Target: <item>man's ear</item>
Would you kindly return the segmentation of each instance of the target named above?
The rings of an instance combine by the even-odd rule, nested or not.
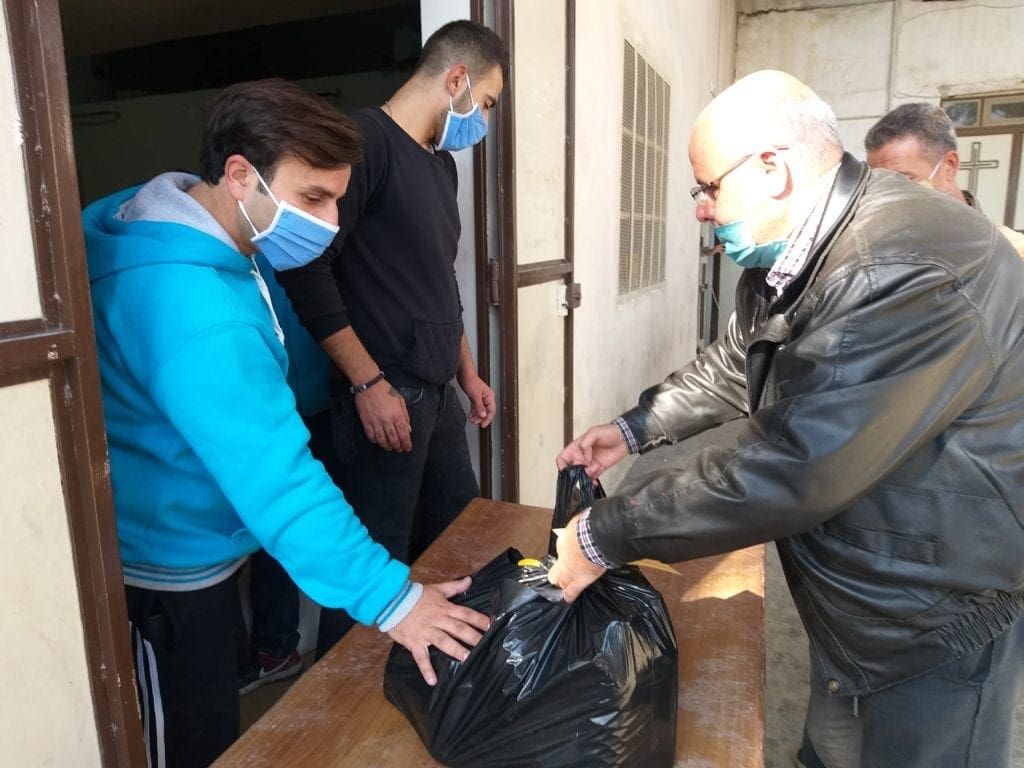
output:
[[[466,78],[467,70],[466,66],[461,63],[457,63],[448,70],[445,76],[445,87],[450,97],[454,99],[462,90]]]
[[[959,156],[957,150],[949,150],[942,156],[939,172],[947,181],[951,181],[955,178],[960,166]]]
[[[780,152],[774,149],[765,149],[759,155],[757,161],[759,168],[766,176],[765,182],[770,195],[776,199],[782,199],[790,193],[792,186],[792,180],[789,166]]]
[[[245,198],[247,190],[255,177],[250,163],[240,154],[233,154],[226,159],[223,180],[230,195],[236,200],[241,200]]]

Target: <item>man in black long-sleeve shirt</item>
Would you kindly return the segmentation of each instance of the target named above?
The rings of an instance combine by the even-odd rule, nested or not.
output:
[[[471,465],[465,431],[466,416],[449,381],[455,377],[470,401],[469,420],[483,428],[490,424],[496,410],[494,392],[478,375],[463,329],[461,304],[454,268],[460,230],[456,196],[457,172],[450,152],[468,147],[484,137],[488,115],[503,87],[507,66],[505,46],[493,32],[471,21],[447,23],[427,40],[413,76],[379,108],[364,109],[352,115],[365,134],[364,161],[355,166],[346,196],[339,202],[339,233],[327,252],[312,264],[277,274],[303,324],[328,353],[337,368],[332,387],[332,427],[339,465],[335,479],[371,533],[396,557],[414,559],[480,491]],[[322,612],[317,652],[321,656],[352,624],[344,612]]]

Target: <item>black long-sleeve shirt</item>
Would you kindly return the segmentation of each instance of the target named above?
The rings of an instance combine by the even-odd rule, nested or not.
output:
[[[354,167],[347,192],[339,203],[339,233],[323,255],[304,267],[276,273],[302,323],[319,342],[350,325],[371,356],[394,384],[445,383],[456,374],[462,334],[461,305],[454,269],[460,231],[457,203],[457,172],[451,154],[426,150],[377,107],[354,112],[353,117],[365,133],[364,159]]]

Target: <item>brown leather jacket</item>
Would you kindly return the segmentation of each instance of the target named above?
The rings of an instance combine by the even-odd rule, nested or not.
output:
[[[737,448],[705,448],[683,468],[636,479],[593,507],[590,521],[596,546],[614,562],[646,557],[680,561],[774,540],[830,693],[855,696],[890,686],[973,652],[1006,629],[1024,610],[1024,306],[1021,302],[1024,264],[986,217],[886,171],[872,171],[847,153],[837,175],[817,241],[802,273],[777,299],[758,269],[744,273],[727,335],[690,364],[642,394],[638,406],[623,415],[642,452],[748,414]]]

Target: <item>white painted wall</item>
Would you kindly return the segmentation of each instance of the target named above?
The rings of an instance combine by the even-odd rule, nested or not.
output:
[[[73,566],[69,528],[57,457],[57,447],[49,383],[45,380],[0,388],[0,466],[3,480],[2,503],[4,533],[0,538],[0,630],[6,657],[0,677],[0,763],[12,766],[99,766],[101,762],[89,682],[80,605]],[[0,322],[39,317],[40,308],[28,211],[22,141],[6,27],[0,20],[0,140],[0,232],[6,245],[0,264]]]
[[[0,465],[4,471],[4,534],[0,539],[0,582],[3,590],[0,632],[9,661],[0,674],[0,753],[5,766],[100,766],[99,746],[90,690],[81,613],[72,558],[70,535],[58,464],[49,382],[44,380],[0,389]]]
[[[764,68],[782,69],[805,81],[835,109],[847,149],[863,159],[863,138],[869,128],[884,114],[901,103],[916,101],[938,102],[940,98],[960,94],[1024,89],[1024,7],[1019,0],[963,0],[939,3],[904,0],[827,3],[790,0],[739,0],[736,52],[736,77]]]
[[[736,3],[731,0],[688,0],[684,3],[667,0],[589,0],[577,4],[576,53],[575,260],[577,281],[582,284],[583,302],[574,319],[574,431],[578,434],[591,425],[607,421],[635,404],[638,393],[694,357],[699,331],[697,318],[699,229],[688,192],[694,181],[687,151],[690,127],[699,112],[731,78]],[[666,283],[622,298],[617,294],[618,268],[623,60],[623,41],[628,39],[670,86],[670,130],[667,192]],[[605,478],[611,487],[629,464],[624,462]]]
[[[8,55],[0,65],[0,179],[6,180],[0,188],[0,194],[4,207],[0,213],[0,242],[4,242],[5,258],[0,259],[0,322],[40,317],[41,309],[37,288],[37,276],[32,253],[32,239],[28,210],[28,202],[24,171],[22,125],[14,93],[13,73]],[[0,23],[0,44],[8,52],[8,41],[5,23]]]

